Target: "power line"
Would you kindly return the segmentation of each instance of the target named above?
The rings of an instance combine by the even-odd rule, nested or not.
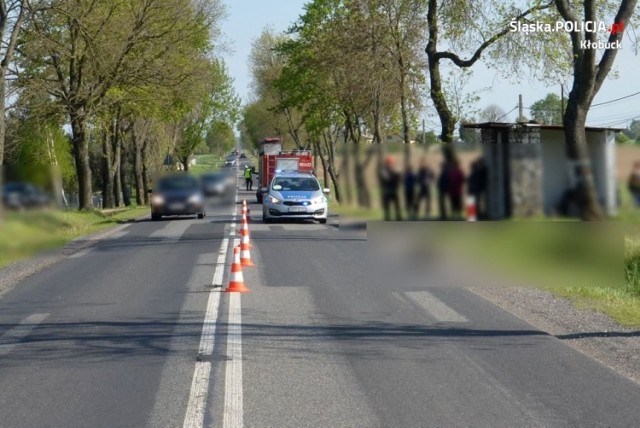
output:
[[[519,106],[516,105],[513,109],[506,113],[502,116],[494,120],[494,122],[497,122],[511,113],[516,110]]]
[[[636,92],[636,93],[622,97],[612,100],[600,103],[590,105],[592,106],[590,107],[594,107],[612,103],[615,102],[625,99],[630,98],[634,96],[640,95],[640,92]]]
[[[639,95],[640,95],[640,91],[632,94],[615,99],[599,103],[593,104],[589,107],[591,108],[605,105],[620,101],[626,99]],[[548,111],[561,111],[561,109],[557,108],[537,108],[537,110]],[[528,110],[532,110],[532,106],[528,107],[523,107]]]
[[[613,122],[609,122],[605,124],[599,126],[606,127],[611,127],[617,125],[622,125],[634,120],[640,118],[640,116],[637,112],[628,116],[623,117],[619,118],[620,120]],[[589,121],[592,122],[602,122],[601,121],[594,121]]]
[[[561,109],[559,108],[537,108],[537,110],[544,111],[561,111]],[[528,110],[532,110],[534,108],[530,107],[523,107]]]

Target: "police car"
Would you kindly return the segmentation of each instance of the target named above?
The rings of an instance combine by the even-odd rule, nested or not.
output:
[[[276,219],[288,218],[297,219],[310,219],[317,220],[324,225],[328,221],[328,201],[326,195],[331,191],[327,189],[322,189],[316,177],[310,173],[276,171],[276,173],[263,197],[263,221],[268,224]]]

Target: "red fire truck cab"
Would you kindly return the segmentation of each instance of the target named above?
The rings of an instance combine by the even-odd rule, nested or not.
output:
[[[314,173],[313,154],[308,150],[296,150],[289,152],[283,152],[280,138],[267,138],[260,143],[259,180],[259,185],[256,194],[258,203],[262,203],[263,195],[277,171],[293,171]]]

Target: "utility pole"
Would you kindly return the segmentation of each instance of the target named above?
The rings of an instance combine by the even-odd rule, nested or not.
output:
[[[518,103],[519,109],[519,114],[517,122],[521,122],[523,119],[523,98],[521,93],[519,96],[519,105]]]

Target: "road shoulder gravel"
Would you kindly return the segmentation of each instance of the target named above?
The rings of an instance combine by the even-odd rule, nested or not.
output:
[[[569,300],[538,289],[495,287],[497,288],[469,288],[469,290],[540,329],[554,336],[560,340],[640,384],[640,330],[622,327],[607,315],[588,309],[579,309]]]

